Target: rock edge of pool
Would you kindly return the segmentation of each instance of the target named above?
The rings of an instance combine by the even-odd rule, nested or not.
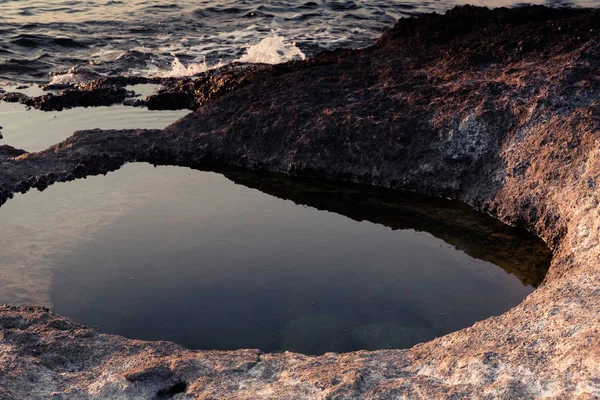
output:
[[[409,349],[308,356],[292,353],[263,354],[258,350],[218,351],[191,351],[172,343],[139,341],[98,333],[40,307],[0,307],[0,399],[165,398],[238,399],[447,398],[598,398],[600,394],[600,213],[598,205],[600,170],[600,10],[530,7],[491,10],[467,6],[454,9],[443,15],[431,14],[402,20],[368,49],[327,52],[306,61],[268,67],[213,72],[200,83],[186,83],[201,107],[164,130],[79,131],[64,142],[37,153],[28,153],[6,146],[0,147],[0,200],[5,201],[15,193],[114,170],[129,162],[207,167],[226,165],[402,189],[460,200],[509,224],[526,228],[545,240],[555,253],[544,283],[523,302],[502,315]]]

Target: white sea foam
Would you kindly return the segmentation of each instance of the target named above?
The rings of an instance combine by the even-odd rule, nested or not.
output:
[[[272,36],[265,38],[257,44],[254,45],[247,48],[247,53],[240,58],[238,61],[250,63],[259,63],[276,64],[294,60],[302,60],[306,59],[305,54],[298,48],[294,42],[287,42],[283,36],[279,36],[274,31]]]
[[[162,69],[155,65],[151,65],[144,69],[134,69],[130,70],[130,74],[136,76],[143,76],[153,78],[173,78],[193,76],[205,72],[209,69],[205,59],[201,62],[197,63],[192,62],[186,65],[180,61],[180,60],[177,56],[173,55],[173,60],[169,69]]]
[[[52,78],[50,82],[50,85],[66,85],[78,83],[78,81],[75,77],[75,74],[69,72],[69,73],[64,74],[60,74],[52,76]]]
[[[237,61],[248,63],[257,63],[276,64],[294,60],[306,60],[305,54],[292,42],[274,32],[272,36],[267,37],[246,49],[246,54],[242,55]],[[177,78],[193,76],[224,65],[223,61],[209,66],[205,57],[196,56],[195,60],[202,60],[198,62],[183,63],[176,55],[172,54],[173,59],[169,69],[159,64],[154,60],[149,62],[145,68],[136,68],[128,70],[131,76],[142,76],[152,78]],[[71,68],[67,73],[54,75],[51,80],[51,85],[65,85],[81,83],[93,78],[87,71]],[[112,52],[96,53],[97,56],[116,55]],[[191,56],[195,49],[191,48],[184,53]],[[136,49],[137,51],[146,50],[150,53],[151,49]]]
[[[186,66],[179,60],[177,56],[174,56],[174,59],[171,65],[171,70],[166,72],[162,77],[181,77],[192,76],[207,71],[208,67],[205,59],[199,63],[191,63]]]
[[[258,43],[247,48],[246,53],[240,57],[237,61],[249,63],[259,63],[276,64],[294,60],[302,60],[306,59],[305,54],[296,46],[294,42],[288,42],[283,36],[279,36],[273,31],[273,35],[263,39]],[[156,65],[151,64],[145,69],[133,69],[129,71],[131,75],[161,78],[173,78],[193,76],[215,68],[221,67],[224,63],[209,66],[204,58],[202,62],[194,62],[185,64],[173,53],[173,60],[169,69],[162,69]]]
[[[72,67],[67,73],[53,75],[49,85],[67,85],[76,84],[90,80],[92,77],[90,74],[80,70],[76,67]],[[93,74],[97,77],[101,74]]]

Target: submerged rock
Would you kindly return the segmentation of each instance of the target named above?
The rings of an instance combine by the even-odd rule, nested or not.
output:
[[[408,327],[389,322],[384,322],[380,323],[375,323],[358,327],[353,330],[352,335],[360,346],[368,350],[375,349],[387,348],[391,349],[396,348],[407,348],[419,343],[426,342],[433,339],[437,336],[435,330],[428,327]]]
[[[441,15],[433,14],[402,20],[370,48],[321,54],[312,59],[273,67],[262,67],[202,86],[183,84],[188,95],[193,88],[198,110],[164,130],[83,131],[41,153],[2,156],[0,200],[4,201],[17,192],[116,169],[128,161],[207,167],[223,164],[395,188],[458,199],[509,224],[523,226],[545,239],[555,251],[552,266],[543,284],[521,304],[502,315],[407,350],[366,351],[310,357],[295,353],[263,354],[256,350],[222,351],[190,351],[167,342],[142,342],[109,335],[101,335],[71,322],[51,322],[64,319],[40,308],[1,308],[0,323],[0,398],[220,398],[379,398],[600,398],[600,339],[597,332],[600,327],[600,213],[598,209],[600,90],[600,11],[533,7],[494,10],[465,6]],[[371,326],[358,333],[371,338]]]

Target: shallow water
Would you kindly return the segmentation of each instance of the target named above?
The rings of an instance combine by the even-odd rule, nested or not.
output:
[[[24,105],[0,102],[0,125],[4,128],[0,131],[4,137],[3,143],[31,152],[44,150],[50,146],[60,142],[72,135],[75,130],[90,129],[142,129],[146,128],[161,129],[189,113],[189,110],[169,111],[150,111],[146,109],[118,105],[109,107],[97,107],[92,110],[76,109],[65,110],[60,112],[46,112],[34,109],[26,111]]]
[[[177,76],[194,74],[207,68],[241,59],[253,62],[277,62],[311,55],[322,50],[344,47],[355,48],[367,46],[400,18],[433,11],[442,12],[456,5],[467,3],[492,7],[528,4],[570,5],[596,7],[600,0],[537,0],[525,2],[510,0],[483,0],[395,1],[367,0],[331,1],[283,0],[264,2],[255,0],[235,1],[185,1],[169,2],[161,0],[99,1],[41,0],[0,0],[0,81],[46,83],[51,79],[50,74],[58,74],[57,83],[89,78],[85,71],[107,75]],[[81,73],[67,73],[72,67]]]

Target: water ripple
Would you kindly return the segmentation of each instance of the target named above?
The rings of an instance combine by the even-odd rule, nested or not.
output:
[[[85,1],[61,0],[0,0],[0,78],[10,81],[44,83],[58,73],[65,73],[74,67],[90,69],[99,74],[130,74],[136,71],[169,71],[175,60],[184,64],[185,70],[196,71],[195,65],[215,66],[234,61],[246,54],[249,47],[261,45],[275,34],[285,39],[289,50],[309,56],[325,49],[366,46],[400,18],[433,11],[441,12],[458,4],[467,2],[491,7],[518,4],[517,0],[442,0],[436,1],[340,0],[334,1],[278,0],[266,3],[256,0],[234,1],[191,1],[131,0],[126,2],[117,0]],[[600,0],[533,0],[536,4],[594,6],[600,5]],[[32,60],[32,51],[46,54],[43,65],[34,64],[25,66],[20,70],[12,67],[11,59]],[[83,60],[81,64],[73,65],[72,60]]]

